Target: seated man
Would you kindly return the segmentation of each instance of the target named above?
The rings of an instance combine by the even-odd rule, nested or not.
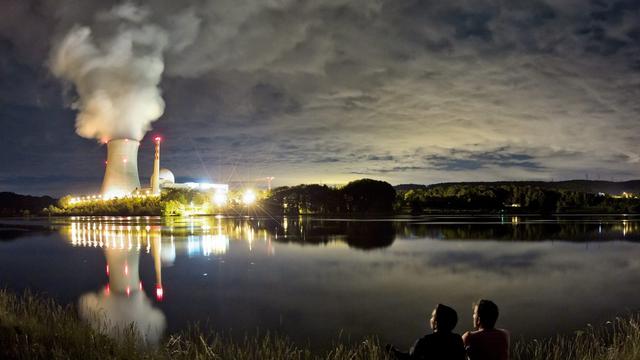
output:
[[[481,300],[474,306],[473,317],[475,331],[466,332],[462,337],[469,360],[509,360],[509,334],[506,330],[500,329],[496,329],[495,326],[499,313],[497,305],[489,300]]]
[[[450,307],[440,304],[438,304],[431,314],[430,325],[434,332],[417,340],[408,353],[401,352],[396,347],[388,347],[388,349],[396,359],[454,360],[465,360],[464,346],[460,335],[451,332],[457,324],[457,314],[455,310]]]

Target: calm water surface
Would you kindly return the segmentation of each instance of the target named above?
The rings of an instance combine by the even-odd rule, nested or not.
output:
[[[309,342],[313,347],[326,347],[341,330],[355,338],[373,334],[404,347],[427,330],[427,316],[438,301],[457,308],[460,318],[458,333],[471,328],[471,302],[482,297],[494,299],[501,308],[500,326],[509,328],[516,337],[532,338],[570,332],[640,308],[640,217],[628,216],[517,217],[507,216],[465,217],[432,217],[362,220],[303,218],[274,219],[197,217],[178,219],[139,217],[82,217],[47,220],[0,220],[0,286],[19,291],[28,288],[51,296],[64,303],[76,303],[82,317],[97,325],[96,311],[115,324],[135,323],[151,343],[169,332],[178,331],[193,323],[240,337],[257,329],[284,334],[301,343]]]

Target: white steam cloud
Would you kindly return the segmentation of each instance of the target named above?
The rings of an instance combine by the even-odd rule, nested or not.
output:
[[[150,124],[163,114],[165,105],[158,87],[164,69],[163,52],[167,46],[169,37],[164,29],[149,22],[149,12],[129,4],[117,6],[107,12],[97,14],[95,23],[91,27],[83,26],[75,26],[52,51],[51,68],[54,75],[74,84],[79,98],[74,105],[79,111],[76,121],[76,131],[80,136],[105,141],[116,138],[127,138],[140,140],[150,128]]]

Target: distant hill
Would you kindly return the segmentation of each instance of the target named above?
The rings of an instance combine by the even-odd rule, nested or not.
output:
[[[514,185],[539,187],[545,189],[566,190],[590,193],[598,193],[600,192],[612,195],[622,194],[622,192],[633,193],[640,193],[640,180],[633,180],[620,182],[591,180],[570,180],[566,181],[549,182],[541,181],[508,181],[486,182],[455,182],[441,183],[429,185],[407,184],[398,185],[394,187],[397,191],[404,191],[420,189],[434,188],[453,185],[480,185],[489,186]]]
[[[47,196],[43,196],[39,197],[27,195],[22,195],[10,192],[0,192],[0,216],[14,216],[27,214],[39,214],[43,209],[48,207],[48,206],[57,204],[58,199]]]

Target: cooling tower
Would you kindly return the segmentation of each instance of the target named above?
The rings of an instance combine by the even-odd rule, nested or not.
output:
[[[138,174],[137,157],[139,142],[131,139],[115,139],[108,142],[107,146],[108,150],[106,169],[101,192],[103,198],[121,197],[132,193],[135,189],[140,188],[140,183]]]

